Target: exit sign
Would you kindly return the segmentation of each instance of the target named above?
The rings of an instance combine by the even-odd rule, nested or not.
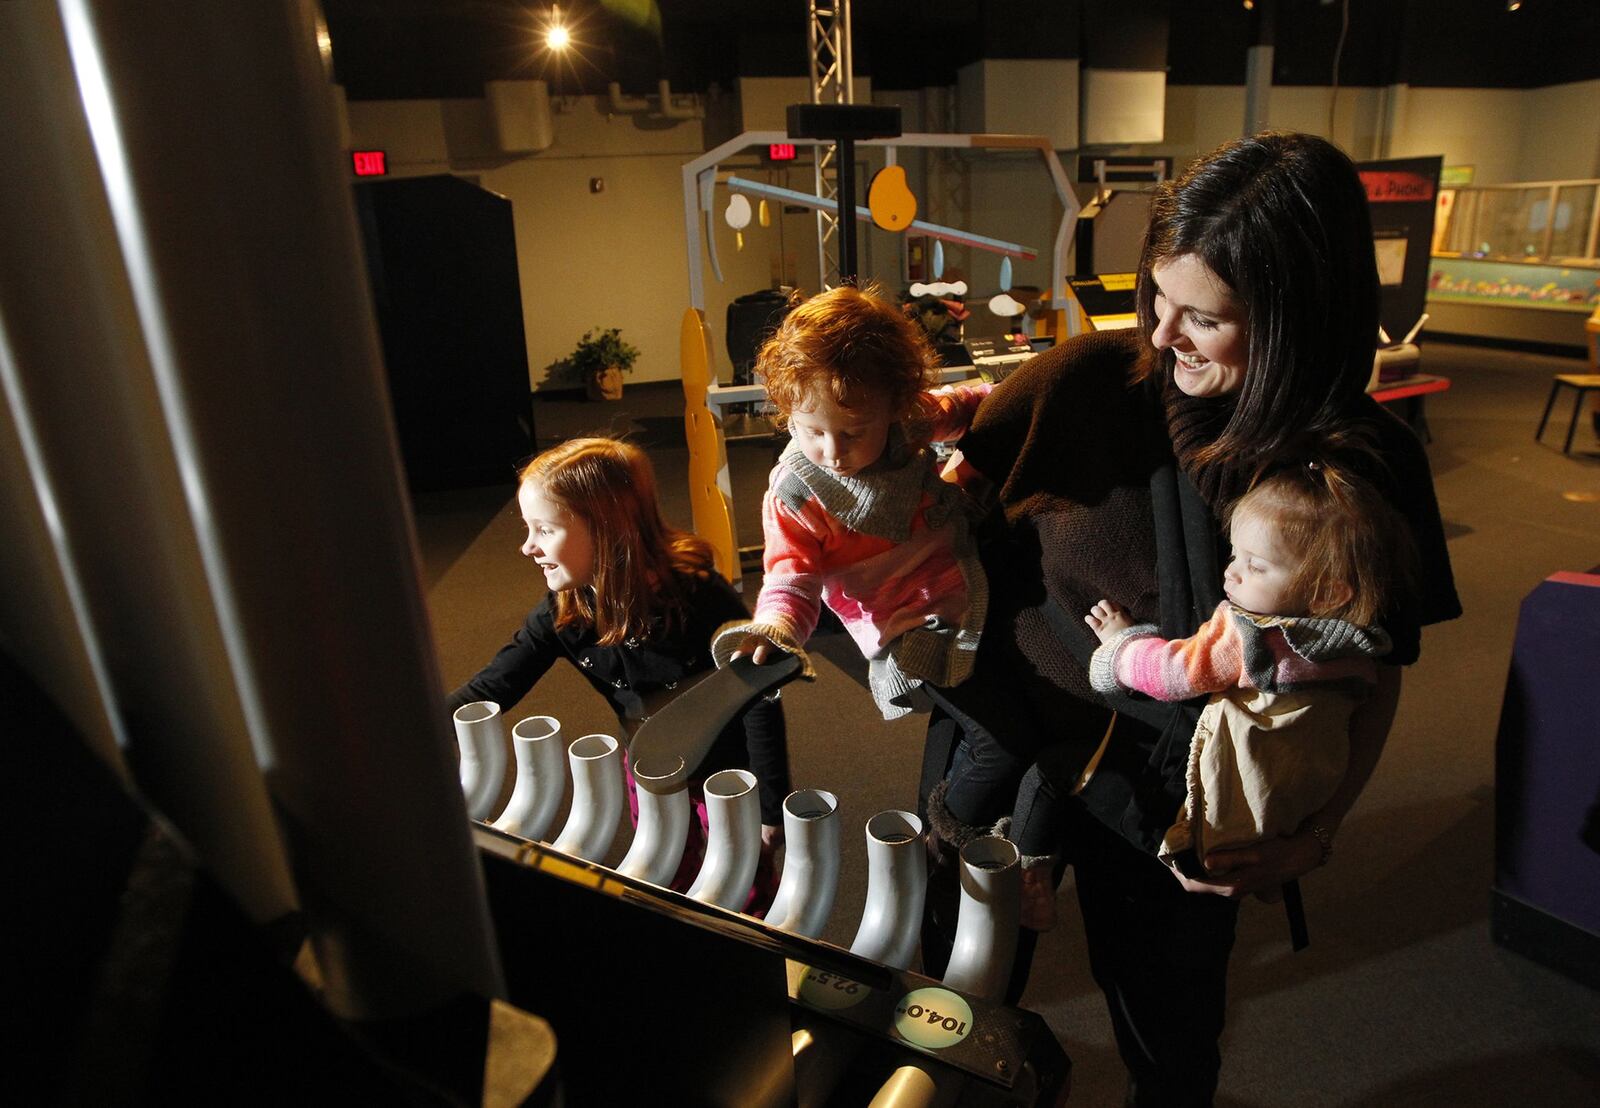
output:
[[[796,155],[795,145],[791,143],[779,143],[777,144],[769,144],[768,156],[771,161],[790,161],[795,159]]]
[[[352,164],[355,175],[363,177],[387,175],[385,152],[381,150],[352,151]]]

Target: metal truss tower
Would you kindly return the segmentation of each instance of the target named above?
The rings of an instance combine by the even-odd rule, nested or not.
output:
[[[853,103],[853,69],[851,43],[850,0],[808,0],[808,46],[812,103]],[[818,210],[816,215],[819,280],[823,288],[832,288],[840,283],[837,217],[833,211]],[[818,146],[814,148],[815,193],[832,201],[838,193],[838,146]]]

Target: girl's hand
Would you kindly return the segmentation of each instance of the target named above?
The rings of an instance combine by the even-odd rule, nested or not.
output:
[[[774,825],[762,824],[761,833],[762,852],[769,854],[784,844],[785,839],[784,830],[782,824]]]
[[[1133,625],[1132,619],[1117,605],[1107,599],[1101,598],[1084,617],[1085,621],[1094,631],[1102,644]]]
[[[1281,898],[1281,888],[1286,882],[1310,872],[1322,863],[1322,844],[1308,830],[1235,849],[1214,851],[1206,855],[1203,863],[1208,876],[1202,879],[1186,877],[1175,866],[1171,867],[1176,880],[1189,892],[1224,896],[1235,899],[1252,894],[1271,903]]]
[[[757,634],[748,634],[734,652],[733,657],[750,656],[755,664],[764,664],[778,654],[780,650],[768,637]],[[781,827],[778,834],[781,840]]]

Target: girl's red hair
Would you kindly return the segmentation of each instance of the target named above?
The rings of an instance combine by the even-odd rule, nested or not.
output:
[[[560,590],[555,596],[555,626],[594,626],[601,645],[617,645],[630,638],[643,638],[680,620],[687,602],[682,577],[703,578],[714,570],[710,545],[692,534],[670,527],[660,515],[653,468],[644,452],[631,444],[606,438],[578,438],[538,455],[519,472],[519,483],[536,485],[544,495],[589,527],[595,556],[592,587]],[[653,625],[659,617],[665,627]]]
[[[759,352],[756,369],[768,389],[768,398],[783,419],[804,408],[818,389],[844,408],[858,407],[867,396],[884,397],[891,421],[905,424],[909,438],[916,442],[925,414],[921,393],[937,383],[938,361],[921,328],[894,304],[884,299],[876,286],[843,285],[816,295],[794,307]]]
[[[1341,619],[1364,627],[1377,621],[1396,594],[1412,576],[1413,558],[1409,527],[1371,484],[1340,464],[1317,460],[1296,462],[1261,477],[1229,511],[1229,521],[1244,516],[1274,525],[1282,542],[1301,560],[1290,586],[1307,603],[1307,615]]]

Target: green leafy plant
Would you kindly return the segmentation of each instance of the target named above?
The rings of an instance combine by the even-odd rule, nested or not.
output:
[[[567,360],[572,369],[582,376],[589,376],[614,365],[624,372],[630,372],[639,356],[638,349],[620,338],[620,328],[601,329],[597,328],[587,331]]]

